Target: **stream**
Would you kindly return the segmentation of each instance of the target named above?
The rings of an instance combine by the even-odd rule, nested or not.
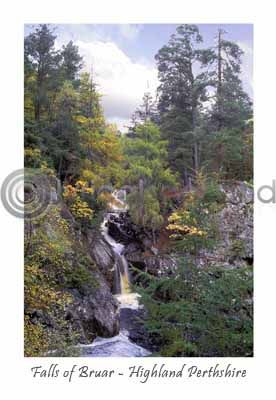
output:
[[[112,248],[116,257],[114,265],[115,279],[115,296],[119,303],[119,309],[120,315],[127,312],[127,315],[135,314],[142,307],[139,303],[139,295],[131,291],[129,268],[128,263],[123,253],[125,246],[117,241],[109,234],[108,223],[111,217],[120,216],[121,213],[127,212],[128,208],[126,201],[126,194],[125,190],[116,190],[112,194],[114,200],[109,205],[109,211],[105,216],[101,226],[101,232],[105,240]],[[151,354],[148,350],[136,344],[129,339],[129,333],[127,329],[121,329],[118,335],[108,338],[97,337],[92,344],[82,345],[83,356],[88,357],[144,357]]]

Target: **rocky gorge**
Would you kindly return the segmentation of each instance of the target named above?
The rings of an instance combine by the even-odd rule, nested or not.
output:
[[[158,250],[149,239],[144,231],[140,230],[132,223],[126,210],[118,210],[111,213],[105,222],[106,226],[105,232],[89,233],[88,238],[88,247],[90,255],[98,267],[101,285],[94,295],[83,299],[81,303],[76,303],[74,319],[79,320],[81,325],[87,330],[89,326],[97,332],[98,338],[90,345],[84,346],[84,351],[87,356],[115,355],[136,356],[147,355],[147,351],[143,352],[139,346],[144,346],[149,349],[154,349],[143,326],[143,317],[146,310],[140,307],[138,302],[132,298],[129,303],[123,304],[120,298],[120,286],[116,277],[120,263],[119,259],[121,251],[125,260],[136,268],[157,276],[173,275],[177,268],[177,256]],[[197,259],[199,268],[215,265],[220,265],[226,268],[232,268],[253,263],[253,191],[247,184],[239,182],[231,185],[221,185],[221,191],[225,197],[225,204],[216,216],[219,233],[219,239],[215,248],[210,251],[202,251]],[[119,244],[120,252],[115,251]],[[92,338],[86,335],[86,341]]]
[[[121,207],[111,207],[105,216],[99,229],[81,232],[70,212],[62,202],[59,213],[66,219],[70,227],[71,240],[77,245],[77,257],[80,249],[88,261],[85,268],[85,280],[79,285],[74,284],[66,290],[72,298],[71,304],[66,308],[66,320],[71,328],[72,332],[77,332],[79,353],[88,357],[130,356],[135,357],[147,356],[158,349],[148,334],[144,326],[144,320],[147,311],[139,303],[139,296],[132,292],[132,281],[136,280],[135,271],[140,270],[157,277],[173,276],[177,269],[177,254],[165,248],[158,248],[158,243],[154,244],[145,230],[138,227],[133,224],[129,215],[127,205],[124,201],[117,197],[119,191],[114,194]],[[212,251],[201,251],[197,259],[197,268],[203,268],[214,265],[220,265],[226,269],[239,267],[253,263],[253,191],[247,184],[239,182],[228,186],[222,185],[220,189],[225,198],[223,206],[216,215],[219,239]],[[33,310],[31,317],[33,321],[41,321],[51,327],[54,323],[41,312]],[[76,254],[69,251],[66,255],[66,259],[74,267]],[[46,235],[56,235],[52,228],[45,222]],[[88,284],[90,280],[94,281],[92,285]]]

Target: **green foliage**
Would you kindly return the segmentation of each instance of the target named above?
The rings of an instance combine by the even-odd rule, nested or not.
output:
[[[202,270],[192,266],[186,265],[182,259],[178,271],[174,277],[155,278],[148,275],[147,286],[142,289],[141,285],[138,289],[142,297],[142,301],[148,312],[146,327],[160,348],[158,355],[165,356],[226,356],[230,357],[239,356],[251,356],[253,351],[252,322],[252,270],[244,269],[226,270],[222,268],[210,268]]]
[[[217,172],[224,171],[223,178],[237,179],[237,176],[244,174],[244,165],[242,161],[244,157],[248,159],[247,167],[251,165],[249,172],[252,174],[252,159],[247,157],[248,151],[252,154],[252,142],[245,146],[243,132],[246,122],[252,116],[252,105],[248,95],[243,90],[240,76],[242,51],[237,44],[223,39],[223,33],[219,31],[217,46],[212,48],[199,48],[204,41],[196,25],[181,25],[171,37],[168,43],[160,49],[155,57],[157,62],[159,77],[161,83],[158,90],[158,107],[160,116],[162,136],[168,140],[169,162],[172,169],[178,172],[186,186],[189,181],[189,177],[194,178],[199,169],[208,162],[209,171],[213,170]],[[194,73],[199,69],[199,74]]]
[[[25,38],[24,56],[26,76],[25,82],[25,86],[27,86],[27,93],[30,95],[33,106],[34,118],[36,122],[40,122],[44,118],[44,113],[48,111],[51,106],[51,98],[53,93],[60,84],[59,77],[59,67],[61,59],[61,56],[59,52],[55,50],[55,41],[56,37],[46,24],[43,24],[38,27]]]
[[[231,254],[236,257],[242,257],[245,252],[245,245],[243,241],[238,239],[236,240],[234,240],[231,247]]]
[[[92,272],[87,265],[78,264],[75,268],[74,268],[67,273],[66,276],[66,287],[74,289],[78,289],[78,290],[81,294],[86,295],[92,292],[97,286],[97,282],[96,282]]]
[[[24,152],[24,165],[27,169],[29,167],[36,168],[40,168],[42,160],[41,159],[41,152],[39,148],[31,148],[25,147]]]
[[[206,137],[205,144],[206,144],[205,153],[203,160],[203,164],[205,164],[209,171],[213,171],[219,173],[221,179],[244,180],[251,180],[253,173],[253,134],[252,127],[248,126],[247,128],[239,129],[238,128],[232,129],[225,129],[211,134]]]
[[[72,41],[70,41],[67,45],[63,45],[61,53],[62,58],[61,71],[63,75],[63,79],[67,81],[74,81],[78,73],[82,66],[82,58],[79,54],[78,51],[78,46],[74,45]]]
[[[139,224],[145,227],[154,231],[161,227],[164,221],[160,210],[160,205],[154,188],[150,187],[145,190],[143,194],[143,212],[141,220],[140,205],[139,193],[137,190],[132,192],[128,197],[128,201],[130,205],[129,208],[132,219],[135,224],[139,225]]]
[[[90,228],[102,218],[102,212],[107,204],[99,198],[97,190],[103,185],[122,185],[122,148],[116,127],[105,122],[99,94],[90,75],[86,73],[79,74],[83,59],[79,54],[77,46],[71,41],[59,50],[55,48],[55,36],[50,27],[44,24],[36,27],[25,39],[25,96],[24,100],[25,110],[25,167],[38,168],[47,175],[55,176],[60,179],[64,187],[63,198],[75,219],[81,228]],[[60,217],[60,210],[51,206],[46,216],[36,221],[33,225],[26,222],[25,259],[25,353],[29,356],[44,355],[48,352],[56,351],[52,354],[73,354],[71,346],[77,343],[77,332],[72,331],[71,325],[65,318],[65,311],[72,299],[69,289],[77,289],[82,296],[93,290],[97,283],[91,269],[92,261],[84,262],[82,245],[75,246],[75,239],[72,231],[73,227]]]
[[[130,215],[135,223],[148,228],[155,232],[163,224],[163,217],[161,213],[161,208],[166,209],[166,200],[164,196],[164,192],[166,188],[174,186],[177,183],[175,177],[168,167],[167,160],[167,142],[162,140],[159,128],[151,122],[146,121],[145,123],[136,127],[134,136],[124,140],[124,151],[127,161],[126,182],[135,188],[128,197],[128,201],[130,205]]]
[[[58,52],[54,46],[55,36],[47,25],[41,25],[25,38],[25,148],[39,149],[41,158],[54,168],[60,180],[72,183],[82,177],[94,183],[95,187],[99,187],[105,184],[115,185],[122,175],[120,166],[121,158],[121,149],[116,127],[106,124],[100,102],[100,96],[92,79],[88,73],[78,74],[82,64],[82,58],[78,52],[78,48],[71,41]],[[27,166],[36,167],[37,162],[30,157],[26,158]]]
[[[217,203],[218,204],[225,204],[225,195],[218,184],[215,180],[210,180],[212,181],[209,181],[203,195],[202,200],[205,204]]]
[[[185,196],[183,204],[169,216],[168,221],[167,229],[170,233],[170,238],[174,241],[175,248],[195,256],[203,249],[209,249],[213,247],[217,239],[217,226],[215,218],[216,214],[224,204],[225,196],[217,183],[214,179],[207,179],[203,174],[198,174],[197,179],[197,188],[194,192],[190,192]]]
[[[59,208],[52,206],[48,211],[47,215],[36,222],[34,227],[32,223],[26,224],[25,247],[25,271],[24,275],[25,291],[25,356],[43,356],[52,351],[65,355],[72,354],[73,346],[77,343],[79,334],[72,327],[65,317],[66,310],[73,300],[69,288],[76,288],[83,294],[97,286],[97,282],[93,276],[93,262],[83,255],[85,251],[81,246],[76,244],[67,222],[61,217]]]
[[[199,117],[204,103],[208,98],[207,87],[211,84],[212,74],[209,73],[209,64],[213,62],[213,57],[207,55],[207,50],[199,49],[199,45],[204,41],[197,26],[185,24],[177,27],[176,33],[172,35],[168,43],[160,49],[155,57],[158,65],[159,79],[161,83],[159,87],[159,101],[158,106],[161,116],[161,126],[164,137],[169,140],[169,156],[171,165],[173,169],[179,172],[181,177],[186,181],[188,172],[192,174],[196,173],[199,167],[199,152],[200,130]],[[196,62],[199,66],[200,73],[195,74],[193,67]]]
[[[136,128],[140,125],[146,122],[158,123],[159,119],[156,101],[154,101],[152,95],[148,92],[146,92],[143,97],[143,104],[135,110],[134,114],[132,116],[132,121],[131,119],[132,124],[127,135],[129,136],[127,137],[133,137],[135,136]]]

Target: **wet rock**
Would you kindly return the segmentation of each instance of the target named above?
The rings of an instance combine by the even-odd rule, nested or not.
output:
[[[89,295],[81,296],[76,290],[71,292],[74,294],[74,301],[68,310],[66,318],[71,320],[73,325],[81,334],[80,343],[86,343],[91,342],[96,336],[111,337],[118,334],[119,330],[119,312],[118,303],[111,293],[110,289],[104,279],[98,272],[94,277],[98,283],[97,287],[93,289]]]
[[[128,244],[125,248],[123,254],[125,255],[134,253],[138,252],[142,250],[141,245],[136,242],[132,242]]]
[[[116,259],[116,257],[111,247],[106,242],[103,237],[100,233],[90,232],[88,235],[88,250],[92,258],[95,262],[99,269],[106,279],[112,292],[114,288],[114,266]]]
[[[108,226],[109,230],[109,234],[118,242],[123,244],[127,244],[137,239],[138,239],[137,229],[136,229],[135,225],[133,225],[129,217],[128,213],[124,212],[120,213],[115,213],[110,215],[109,220]]]
[[[146,312],[144,308],[141,307],[137,309],[125,308],[120,308],[120,326],[122,331],[126,331],[128,336],[130,340],[152,352],[156,350],[156,348],[149,335],[145,328],[144,321],[146,316]]]
[[[177,268],[177,264],[176,260],[173,256],[169,255],[157,255],[151,254],[153,255],[146,254],[140,251],[132,252],[127,251],[126,254],[127,261],[131,263],[136,267],[153,275],[157,276],[161,276],[173,274]]]

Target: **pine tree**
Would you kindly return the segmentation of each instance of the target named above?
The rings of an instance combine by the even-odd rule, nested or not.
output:
[[[151,229],[154,237],[156,231],[161,225],[163,221],[161,208],[165,209],[164,189],[168,187],[176,185],[176,179],[168,167],[167,158],[167,142],[162,140],[159,128],[153,123],[149,121],[136,126],[135,137],[125,139],[124,146],[124,151],[126,158],[126,183],[133,187],[133,192],[129,195],[130,213],[134,222],[140,225]]]
[[[25,69],[33,71],[35,79],[35,86],[33,94],[34,112],[35,121],[40,121],[43,110],[44,112],[50,104],[49,100],[48,90],[56,84],[57,76],[58,76],[57,72],[60,66],[61,56],[59,52],[55,50],[55,46],[54,46],[56,37],[46,24],[42,24],[25,38]]]
[[[239,128],[243,126],[245,121],[249,119],[252,113],[252,103],[248,95],[243,89],[240,77],[243,52],[239,46],[235,43],[224,39],[223,36],[227,33],[219,28],[217,38],[218,42],[213,57],[214,79],[214,87],[216,91],[214,106],[211,109],[211,128],[214,130],[219,130],[225,128]]]
[[[175,170],[179,172],[186,184],[188,172],[193,175],[198,171],[200,162],[198,128],[199,113],[204,103],[207,99],[207,93],[206,88],[210,85],[211,75],[209,75],[207,68],[210,56],[207,51],[198,49],[203,40],[196,25],[182,25],[177,28],[177,32],[171,36],[169,43],[161,48],[156,56],[159,74],[159,78],[161,83],[158,90],[159,95],[158,108],[161,115],[161,124],[164,135],[169,141],[169,153],[170,163]],[[195,74],[194,69],[195,62],[199,65],[200,72]]]
[[[223,39],[226,32],[219,29],[217,37],[217,45],[212,52],[212,61],[211,66],[213,73],[213,79],[212,84],[215,94],[211,106],[205,116],[202,126],[205,133],[204,140],[202,144],[203,152],[202,162],[210,172],[214,171],[224,178],[231,179],[248,179],[252,171],[252,167],[245,169],[243,161],[246,155],[252,153],[246,132],[248,123],[252,116],[252,102],[248,95],[244,90],[242,86],[242,82],[240,78],[243,52],[237,44]]]
[[[65,80],[74,81],[77,77],[77,76],[83,65],[83,60],[79,53],[78,46],[74,45],[72,41],[70,41],[67,45],[62,47],[61,55],[62,57],[61,70],[62,68],[63,78]]]

